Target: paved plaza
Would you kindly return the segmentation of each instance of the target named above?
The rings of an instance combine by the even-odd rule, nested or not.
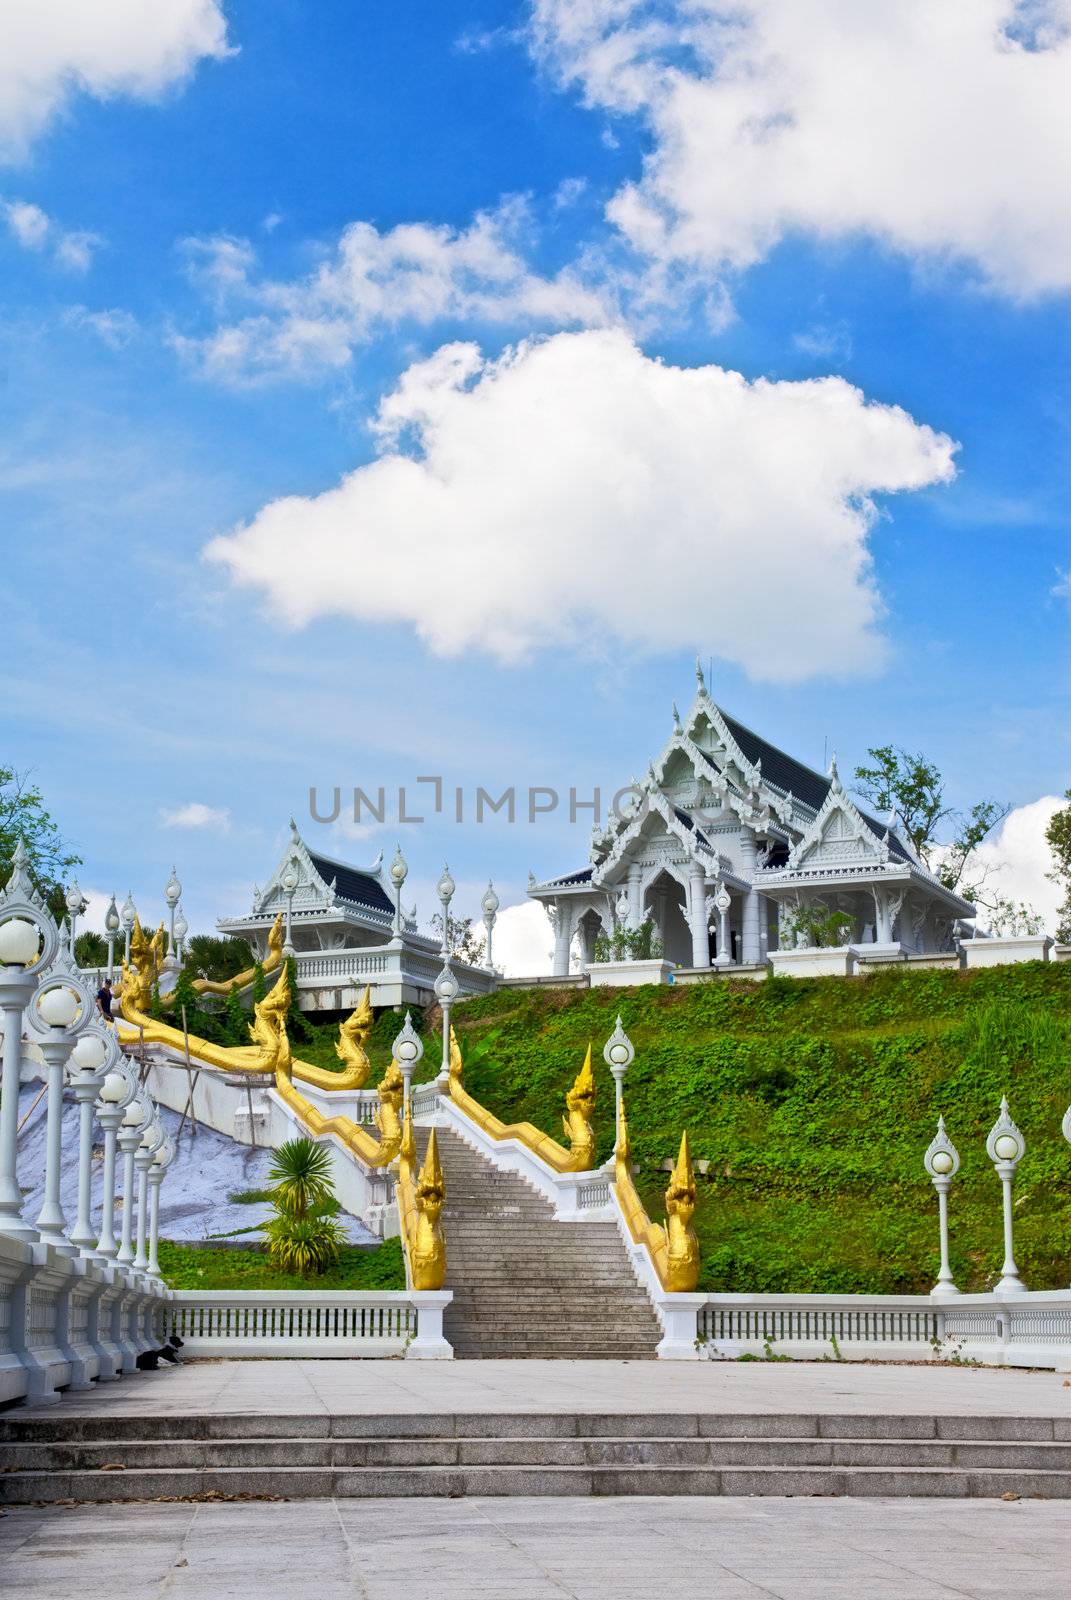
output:
[[[504,1360],[451,1362],[312,1360],[200,1361],[154,1374],[138,1374],[85,1394],[63,1398],[63,1416],[92,1413],[125,1414],[243,1413],[298,1418],[338,1415],[437,1412],[679,1412],[897,1414],[1040,1416],[1071,1421],[1071,1378],[1058,1373],[1029,1370],[863,1363],[649,1362]],[[18,1416],[36,1415],[32,1408],[19,1408]]]
[[[282,1503],[139,1504],[12,1509],[0,1522],[0,1585],[7,1600],[342,1600],[667,1600],[684,1595],[726,1600],[906,1600],[1067,1600],[1071,1567],[1071,1504],[1064,1502],[636,1498],[607,1501],[541,1498],[441,1500],[313,1500]]]
[[[643,1600],[701,1594],[720,1600],[903,1600],[1066,1600],[1071,1590],[1071,1502],[1035,1500],[772,1498],[555,1498],[506,1498],[136,1502],[12,1507],[0,1519],[0,1589],[8,1600],[289,1600],[468,1600]],[[326,1415],[439,1412],[805,1413],[1053,1418],[1058,1433],[1071,1428],[1071,1385],[1054,1373],[862,1364],[489,1362],[444,1364],[338,1361],[220,1362],[192,1363],[174,1372],[133,1376],[96,1393],[66,1398],[49,1415],[178,1416],[208,1412],[278,1417],[280,1435],[299,1433]]]

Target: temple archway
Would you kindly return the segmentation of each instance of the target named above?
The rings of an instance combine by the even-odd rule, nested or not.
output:
[[[685,891],[681,883],[663,868],[648,887],[644,897],[645,915],[651,918],[661,939],[666,960],[690,967],[692,963],[692,943],[691,932],[685,912]]]

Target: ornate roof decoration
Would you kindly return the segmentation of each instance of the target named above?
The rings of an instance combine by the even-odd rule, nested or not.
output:
[[[826,799],[809,828],[789,853],[787,870],[797,870],[806,863],[815,866],[857,865],[869,860],[877,864],[886,864],[890,857],[890,839],[878,837],[841,786],[834,759],[831,769],[831,781]]]
[[[311,911],[350,906],[373,914],[378,921],[393,914],[394,902],[382,881],[382,854],[371,869],[361,869],[310,850],[291,818],[289,841],[282,857],[263,890],[254,890],[253,913],[259,915],[273,914],[286,906],[287,894],[281,879],[291,865],[299,878],[293,899],[295,910]]]
[[[658,789],[648,790],[646,809],[639,812],[618,835],[608,855],[592,871],[592,882],[598,887],[606,881],[607,876],[619,862],[630,844],[640,837],[654,814],[660,818],[666,832],[678,840],[688,854],[702,859],[705,871],[718,874],[722,869],[721,858],[697,825],[689,818],[674,807]],[[727,862],[723,870],[729,871]]]

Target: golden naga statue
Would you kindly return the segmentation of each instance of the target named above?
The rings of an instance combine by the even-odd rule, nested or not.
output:
[[[595,1166],[595,1138],[591,1125],[595,1099],[596,1087],[592,1067],[592,1052],[589,1044],[582,1067],[572,1087],[566,1094],[567,1115],[563,1117],[563,1129],[570,1143],[569,1159],[562,1170],[579,1172],[589,1170]]]
[[[131,965],[121,963],[121,1005],[126,1015],[126,1007],[143,1012],[151,1005],[153,985],[157,983],[166,951],[166,944],[162,921],[150,939],[146,934],[136,914],[130,941]]]
[[[233,990],[243,990],[251,985],[255,976],[255,967],[251,967],[224,981],[216,981],[202,978],[193,980],[193,987],[199,992],[225,996]],[[281,964],[284,939],[283,914],[279,913],[268,934],[267,942],[268,952],[261,966],[261,970],[265,975],[276,969]]]
[[[690,1159],[687,1133],[683,1134],[679,1155],[666,1192],[667,1223],[664,1228],[651,1222],[633,1183],[630,1164],[631,1144],[626,1115],[622,1104],[616,1144],[614,1183],[616,1194],[632,1238],[647,1248],[662,1287],[671,1292],[692,1292],[697,1288],[699,1269],[699,1246],[692,1223],[696,1202],[696,1187]]]
[[[402,1130],[400,1113],[404,1096],[404,1082],[398,1062],[393,1060],[378,1087],[379,1104],[374,1120],[380,1135],[379,1145],[371,1164],[378,1167],[386,1166],[396,1158],[401,1150]]]
[[[494,1140],[518,1139],[556,1171],[565,1172],[589,1171],[594,1165],[595,1143],[590,1123],[595,1093],[595,1085],[591,1067],[591,1050],[589,1046],[583,1067],[566,1098],[569,1116],[563,1120],[571,1146],[567,1151],[553,1138],[530,1123],[505,1124],[471,1095],[464,1087],[462,1055],[452,1027],[449,1046],[447,1091],[454,1102]]]
[[[460,1048],[453,1025],[451,1025],[449,1032],[449,1044],[448,1067],[449,1086],[456,1084],[460,1088],[463,1084],[463,1061]]]
[[[697,1236],[692,1221],[696,1207],[697,1189],[689,1151],[688,1135],[686,1130],[682,1135],[679,1154],[666,1191],[666,1237],[667,1245],[665,1286],[669,1291],[692,1292],[697,1288],[699,1270],[699,1249]]]
[[[373,1025],[373,1011],[370,996],[370,986],[366,986],[360,1001],[348,1019],[341,1023],[339,1029],[339,1039],[335,1047],[337,1056],[347,1073],[348,1086],[355,1088],[363,1088],[371,1068],[364,1046]]]
[[[413,1288],[417,1290],[440,1290],[443,1286],[446,1268],[446,1250],[441,1218],[445,1197],[445,1185],[437,1147],[436,1131],[432,1129],[424,1162],[416,1184],[416,1226],[410,1242],[410,1266]]]
[[[276,983],[263,1000],[255,1004],[253,1021],[249,1028],[250,1039],[259,1051],[259,1061],[254,1070],[267,1073],[283,1074],[288,1079],[292,1074],[292,1058],[286,1023],[292,996],[288,968],[284,967]]]

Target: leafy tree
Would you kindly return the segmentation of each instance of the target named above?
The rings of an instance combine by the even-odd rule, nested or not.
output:
[[[240,996],[236,990],[230,989],[225,998],[225,1013],[227,1028],[233,1045],[237,1046],[249,1044],[249,1016],[242,1004]]]
[[[252,953],[250,945],[243,939],[232,937],[222,938],[207,934],[198,934],[188,941],[186,955],[186,965],[193,975],[219,982],[224,982],[250,967]]]
[[[451,916],[447,920],[447,932],[446,943],[451,955],[471,965],[477,965],[483,961],[486,948],[485,935],[477,933],[471,917],[455,918]],[[444,921],[442,913],[436,913],[430,920],[430,927],[433,934],[442,942]]]
[[[75,960],[81,968],[106,967],[108,958],[107,940],[100,934],[93,931],[87,931],[78,935],[75,942]]]
[[[0,885],[6,884],[10,875],[12,858],[20,836],[28,853],[31,874],[58,922],[66,915],[63,884],[70,867],[81,865],[81,858],[72,851],[62,836],[29,772],[0,765]]]
[[[977,873],[976,851],[1008,814],[1010,806],[989,799],[977,803],[964,815],[945,804],[941,771],[922,754],[890,746],[867,749],[872,764],[855,767],[856,791],[880,813],[897,810],[903,831],[922,860],[945,887],[988,908],[995,907],[1000,896],[985,898],[983,891],[989,868]],[[939,833],[951,830],[951,838],[939,839]]]
[[[331,1181],[331,1161],[329,1149],[306,1137],[296,1137],[277,1148],[269,1174],[273,1183],[272,1202],[279,1210],[292,1217],[303,1218],[315,1208],[333,1197]]]
[[[1057,936],[1062,942],[1071,942],[1071,803],[1053,814],[1046,831],[1046,837],[1053,859],[1053,870],[1046,876],[1061,888],[1064,897],[1058,911],[1059,921]],[[1071,788],[1065,792],[1065,799],[1071,802]]]

